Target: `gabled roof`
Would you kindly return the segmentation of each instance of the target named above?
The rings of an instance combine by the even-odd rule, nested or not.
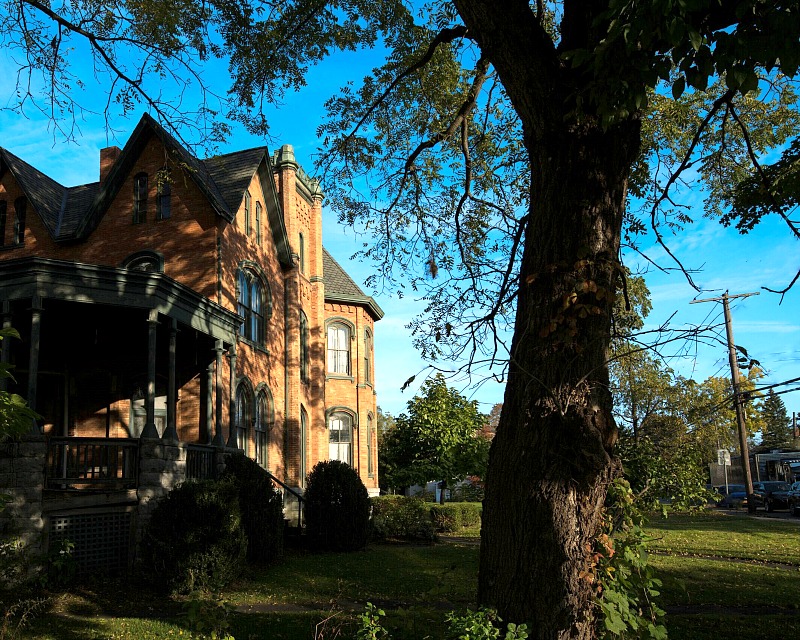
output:
[[[106,178],[90,209],[76,229],[75,236],[79,239],[85,239],[96,228],[106,211],[126,180],[139,156],[152,136],[156,136],[177,163],[181,164],[208,200],[215,212],[230,223],[236,214],[236,207],[232,210],[225,201],[216,184],[203,163],[187,150],[171,135],[148,114],[144,113]]]
[[[241,203],[244,193],[254,176],[258,175],[264,195],[267,212],[279,259],[285,265],[292,265],[287,233],[272,174],[271,156],[265,146],[200,160],[185,148],[146,112],[142,117],[102,183],[94,183],[66,188],[0,146],[0,175],[10,170],[55,241],[86,240],[96,228],[132,170],[140,154],[153,136],[158,138],[172,158],[191,178],[208,200],[215,212],[229,222],[233,221]]]
[[[340,302],[360,304],[366,306],[375,320],[380,320],[385,314],[372,297],[366,295],[323,246],[323,274],[325,285],[325,299],[334,302]]]

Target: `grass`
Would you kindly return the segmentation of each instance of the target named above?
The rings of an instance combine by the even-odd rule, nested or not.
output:
[[[387,611],[386,624],[395,640],[419,640],[444,637],[444,614],[451,610],[462,610],[475,602],[479,546],[467,542],[463,544],[375,544],[360,552],[348,554],[291,552],[282,565],[250,571],[222,595],[235,610],[228,614],[229,631],[239,640],[277,639],[353,638],[351,616],[369,600]],[[666,520],[654,519],[647,531],[653,536],[651,562],[664,584],[659,604],[668,611],[666,622],[672,640],[719,640],[750,640],[763,637],[800,637],[800,522],[710,513],[699,516],[672,516]],[[145,591],[134,583],[102,583],[53,596],[45,614],[40,614],[22,637],[32,640],[59,640],[199,638],[183,614],[183,603]]]

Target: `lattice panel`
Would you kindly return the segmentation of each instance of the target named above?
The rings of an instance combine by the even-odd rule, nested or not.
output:
[[[131,512],[117,512],[100,512],[51,516],[50,525],[49,547],[51,551],[57,549],[60,541],[67,540],[75,544],[72,554],[76,562],[79,576],[94,573],[117,574],[127,571],[131,536]]]

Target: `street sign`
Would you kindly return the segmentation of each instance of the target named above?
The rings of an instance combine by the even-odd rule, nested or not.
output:
[[[730,451],[726,449],[717,449],[718,459],[718,465],[723,466],[730,466],[731,464]]]

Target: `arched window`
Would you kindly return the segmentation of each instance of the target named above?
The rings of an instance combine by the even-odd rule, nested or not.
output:
[[[328,417],[329,437],[329,458],[332,460],[338,460],[352,465],[352,443],[353,421],[351,414],[343,412],[334,412]]]
[[[249,427],[252,422],[252,403],[250,391],[248,385],[244,383],[240,383],[236,391],[235,414],[235,433],[236,447],[242,450],[247,456],[248,438],[248,431]]]
[[[133,209],[133,224],[143,223],[146,219],[148,192],[148,173],[139,173],[134,178]]]
[[[270,398],[264,389],[258,392],[256,399],[255,428],[255,459],[258,464],[268,470],[269,454],[269,433],[272,427],[273,421],[272,407]]]
[[[333,323],[328,325],[327,334],[327,352],[328,372],[336,374],[350,375],[350,329],[346,324],[340,323]]]
[[[372,384],[373,381],[372,362],[373,342],[371,330],[365,328],[364,339],[364,379],[365,383]]]
[[[245,195],[245,212],[244,210],[245,218],[245,233],[249,236],[251,232],[251,195],[248,190]]]
[[[253,272],[247,269],[240,269],[238,275],[237,289],[238,313],[245,319],[240,328],[240,335],[249,340],[259,345],[263,345],[265,338],[265,308],[264,289],[260,278]]]
[[[157,207],[156,220],[165,220],[171,218],[171,179],[169,169],[164,169],[158,176]]]
[[[262,243],[262,207],[261,203],[257,201],[255,208],[255,218],[256,242],[259,247]]]
[[[300,314],[300,377],[302,382],[309,382],[309,331],[308,320],[306,315],[301,309]]]
[[[374,474],[373,451],[373,439],[374,435],[373,418],[371,414],[367,416],[367,467],[368,475],[371,476]]]
[[[130,255],[122,263],[122,267],[131,271],[149,272],[156,273],[163,273],[164,269],[164,258],[160,253],[149,250],[143,250]]]
[[[14,203],[15,209],[14,238],[13,236],[14,243],[20,245],[24,244],[24,240],[26,221],[27,200],[24,196],[16,199]]]
[[[0,200],[0,246],[5,246],[5,237],[7,218],[7,202],[4,200]]]
[[[305,488],[306,480],[306,443],[308,424],[308,415],[304,408],[301,405],[300,420],[300,427],[299,458],[299,473],[300,477],[299,481],[301,486]]]

